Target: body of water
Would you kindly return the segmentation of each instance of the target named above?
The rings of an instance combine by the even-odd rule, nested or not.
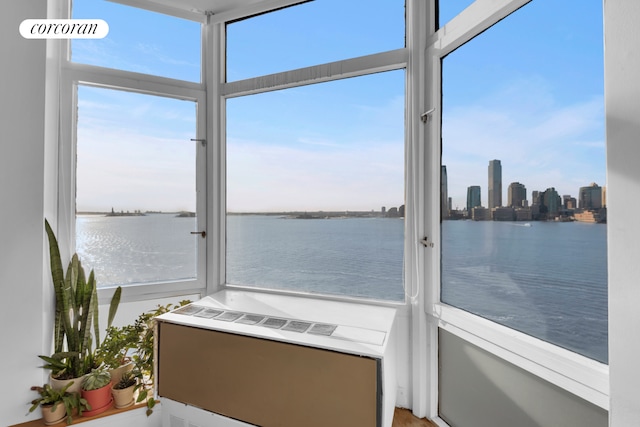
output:
[[[175,214],[149,214],[145,216],[118,216],[110,217],[94,215],[78,215],[76,221],[76,250],[88,275],[90,269],[94,269],[98,286],[116,284],[121,285],[159,281],[195,278],[196,272],[197,235],[190,235],[191,231],[197,230],[195,218],[179,217]]]
[[[227,219],[227,283],[320,293],[338,294],[399,301],[404,301],[403,276],[403,254],[404,224],[401,218],[343,218],[321,219],[295,219],[279,216],[253,215],[229,215]]]
[[[606,225],[585,223],[531,222],[529,228],[518,222],[501,222],[445,221],[442,226],[442,282],[441,299],[447,303],[603,362],[607,362],[607,317],[607,258]]]
[[[606,224],[531,222],[529,226],[515,222],[444,221],[442,225],[442,301],[603,362],[607,362],[607,285]],[[372,218],[296,219],[273,215],[228,215],[227,220],[227,283],[316,293],[349,295],[398,301],[404,301],[403,278],[403,251],[404,227],[402,219]],[[98,285],[119,284],[187,279],[195,277],[197,236],[189,234],[196,229],[195,218],[179,218],[172,214],[151,214],[138,217],[77,216],[77,250],[86,269],[95,269]]]

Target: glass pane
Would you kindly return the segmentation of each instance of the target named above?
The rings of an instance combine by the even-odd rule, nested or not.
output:
[[[190,141],[196,131],[196,110],[194,102],[82,86],[78,88],[76,228],[76,250],[87,271],[94,268],[98,286],[196,278],[197,236],[191,235],[191,231],[197,230],[195,214],[196,207],[195,142]]]
[[[447,198],[451,197],[451,211],[443,211],[442,236],[442,301],[600,361],[607,362],[607,264],[605,154],[603,91],[602,4],[600,0],[555,2],[550,0],[535,0],[443,59],[443,82],[442,163],[447,168]]]
[[[475,1],[476,0],[437,0],[438,8],[438,17],[437,26],[438,28],[442,27],[446,24],[453,18]]]
[[[123,5],[104,0],[73,0],[72,17],[76,19],[103,19],[109,24],[109,34],[103,39],[73,39],[71,45],[71,59],[75,62],[190,81],[200,82],[201,78],[201,24],[199,23]]]
[[[405,47],[405,15],[404,0],[386,0],[382,1],[358,0],[324,0],[309,2],[235,22],[227,25],[227,82],[361,56]]]
[[[231,99],[227,103],[227,283],[232,284],[382,299],[403,300],[404,182],[404,71],[400,70],[344,80]]]

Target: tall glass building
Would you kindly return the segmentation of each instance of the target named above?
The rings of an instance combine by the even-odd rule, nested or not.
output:
[[[502,206],[502,173],[501,164],[500,160],[490,160],[488,168],[488,207],[489,209]]]

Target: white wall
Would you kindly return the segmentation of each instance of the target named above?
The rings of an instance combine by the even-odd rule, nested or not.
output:
[[[607,411],[547,382],[541,378],[513,365],[449,332],[441,329],[439,335],[440,374],[439,387],[439,416],[454,426],[491,427],[501,426],[534,427],[551,426],[574,427],[607,427]]]
[[[4,424],[26,421],[27,403],[34,398],[28,387],[42,383],[44,378],[37,355],[43,352],[43,322],[50,307],[49,300],[43,297],[43,267],[44,245],[43,223],[44,201],[44,130],[45,92],[45,42],[26,40],[19,35],[18,26],[24,18],[46,17],[46,0],[25,0],[4,5],[0,18],[0,52],[1,56],[0,77],[0,130],[0,257],[0,319],[2,343],[2,371],[6,386],[0,388],[0,420]]]
[[[640,21],[640,2],[605,0],[605,97],[607,150],[608,251],[609,269],[609,352],[610,374],[610,427],[620,427],[638,425],[640,416],[640,223],[638,216],[640,209],[640,33],[637,26]]]

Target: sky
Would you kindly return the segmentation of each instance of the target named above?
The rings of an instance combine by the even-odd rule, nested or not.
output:
[[[443,164],[447,166],[449,195],[453,200],[453,207],[463,209],[466,205],[466,187],[480,184],[483,206],[487,206],[489,160],[500,159],[502,166],[503,205],[507,203],[507,188],[512,181],[526,185],[529,202],[532,192],[554,187],[561,196],[567,194],[577,198],[579,188],[594,183],[605,186],[604,99],[602,21],[602,4],[598,1],[566,1],[535,0],[443,59]],[[579,6],[580,14],[574,13]]]
[[[447,165],[449,194],[455,207],[465,207],[467,186],[481,185],[483,205],[487,201],[488,161],[500,158],[503,172],[503,204],[509,183],[517,181],[527,186],[527,196],[554,186],[560,194],[577,195],[578,188],[594,182],[605,186],[602,33],[601,2],[593,0],[535,0],[443,59],[443,164]],[[346,210],[378,210],[404,204],[404,72],[403,70],[227,100],[227,206],[229,211]],[[192,102],[81,86],[79,90],[77,206],[79,211],[130,210],[195,210],[195,149],[196,105]],[[319,0],[230,25],[227,30],[229,47],[227,75],[230,81],[399,48],[404,44],[402,1],[378,0],[375,8],[366,0]],[[193,81],[200,81],[200,24],[97,0],[74,0],[74,18],[99,18],[109,22],[110,34],[103,40],[74,40],[72,61]],[[440,4],[441,25],[467,6],[471,0],[449,1]]]

